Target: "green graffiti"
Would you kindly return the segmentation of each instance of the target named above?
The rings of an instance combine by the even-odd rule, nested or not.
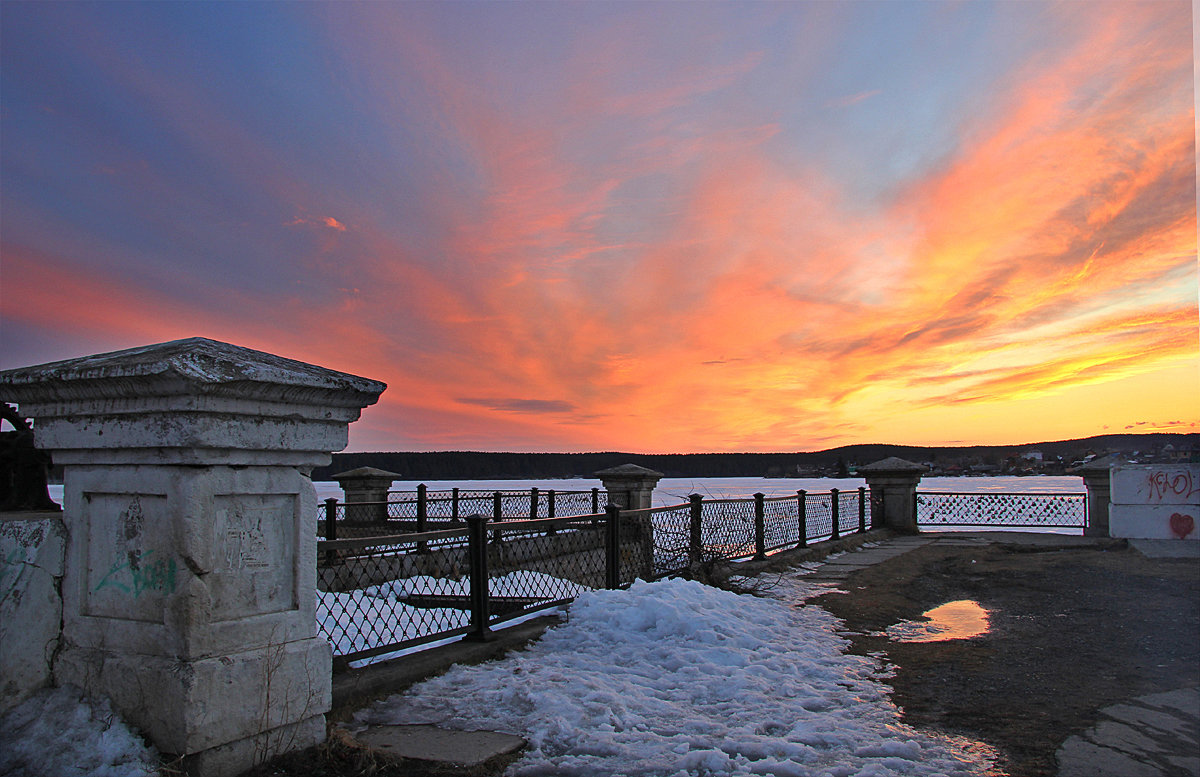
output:
[[[114,563],[106,574],[95,587],[94,592],[107,588],[115,588],[138,598],[143,592],[152,591],[171,594],[176,589],[176,564],[174,559],[157,559],[146,563],[155,551],[148,551],[143,554],[132,550],[127,561]]]

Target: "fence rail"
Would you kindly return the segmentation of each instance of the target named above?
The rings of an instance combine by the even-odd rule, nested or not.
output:
[[[342,503],[335,499],[326,499],[318,517],[318,534],[328,540],[401,534],[467,526],[464,517],[480,513],[495,521],[532,519],[597,514],[602,510],[598,487],[585,491],[566,491],[533,489],[514,491],[494,491],[459,489],[432,491],[422,484],[416,491],[390,492],[386,501]]]
[[[978,493],[916,492],[916,513],[918,525],[933,526],[989,526],[1001,528],[1033,527],[1048,528],[1085,528],[1087,524],[1086,494],[1022,493]]]

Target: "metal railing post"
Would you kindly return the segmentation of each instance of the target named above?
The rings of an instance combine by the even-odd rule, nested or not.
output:
[[[755,506],[754,538],[755,546],[755,552],[754,557],[757,561],[765,558],[765,494],[761,493],[754,494]]]
[[[337,535],[336,522],[337,506],[338,500],[335,498],[329,498],[324,501],[325,507],[325,520],[326,522],[325,533],[326,540],[337,540]],[[337,561],[337,552],[333,550],[327,550],[325,554],[325,566],[333,566]]]
[[[600,512],[599,505],[599,488],[593,487],[591,490],[591,514],[595,515]]]
[[[501,530],[499,526],[503,519],[502,494],[499,490],[493,493],[493,504],[494,540],[497,544],[502,542]]]
[[[531,487],[529,519],[537,519],[539,510],[539,489],[536,487]]]
[[[324,500],[325,508],[325,538],[328,540],[337,540],[337,535],[336,523],[337,505],[338,501],[335,497]]]
[[[550,489],[547,493],[547,518],[552,519],[556,517],[556,493],[554,489]],[[553,524],[548,527],[547,532],[548,535],[554,535],[558,532],[556,528]]]
[[[469,544],[468,552],[470,576],[470,592],[471,620],[470,629],[463,639],[480,642],[492,640],[493,636],[489,629],[489,603],[488,552],[486,531],[487,517],[477,513],[467,517]]]
[[[609,589],[616,589],[620,587],[620,536],[621,512],[618,506],[610,504],[605,507],[606,517],[605,574],[605,587]]]
[[[831,491],[831,514],[832,520],[831,539],[835,540],[840,538],[839,525],[839,490],[834,487]]]
[[[417,490],[416,521],[416,532],[421,533],[427,531],[427,486],[423,483],[418,485]],[[428,552],[428,544],[423,541],[417,543],[417,552],[422,553]]]
[[[699,494],[693,494],[689,497],[690,505],[690,524],[688,557],[690,566],[698,564],[702,561],[703,555],[702,528],[702,516],[703,510],[702,503],[703,497]]]
[[[798,523],[799,537],[797,547],[807,547],[807,520],[806,509],[807,491],[802,489],[797,491],[798,501]]]
[[[867,531],[866,518],[866,488],[861,486],[858,488],[859,496],[859,526],[858,531],[862,533]]]
[[[451,516],[452,520],[457,521],[459,517],[459,504],[460,490],[457,486],[452,489],[452,505]]]

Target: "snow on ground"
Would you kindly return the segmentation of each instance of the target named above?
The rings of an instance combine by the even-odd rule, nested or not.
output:
[[[574,582],[532,570],[519,570],[514,572],[492,578],[488,580],[489,594],[493,597],[541,597],[555,599],[575,596],[592,589]],[[401,579],[362,589],[364,593],[370,596],[401,599],[411,595],[470,596],[470,578],[467,574],[459,578],[443,578],[420,575]]]
[[[47,775],[62,777],[143,777],[158,774],[159,761],[153,749],[149,747],[122,722],[106,700],[86,700],[77,688],[64,687],[40,691],[0,717],[0,774],[9,777],[40,777]]]
[[[922,733],[903,725],[880,680],[887,674],[877,660],[845,654],[846,641],[835,633],[841,622],[815,605],[792,606],[806,597],[806,587],[792,579],[782,583],[774,598],[741,596],[688,581],[637,582],[629,590],[587,592],[571,604],[567,623],[550,631],[527,650],[482,666],[461,666],[359,713],[358,724],[439,724],[450,728],[499,730],[526,737],[531,747],[509,770],[512,775],[640,775],[687,776],[746,775],[868,777],[987,774],[993,758],[981,744]]]

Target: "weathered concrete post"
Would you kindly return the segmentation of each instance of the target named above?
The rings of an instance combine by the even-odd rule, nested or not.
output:
[[[634,464],[626,464],[593,473],[595,478],[600,479],[607,493],[609,503],[614,504],[625,510],[634,510],[650,508],[652,504],[653,491],[663,474]]]
[[[36,422],[37,443],[64,467],[64,517],[70,537],[63,582],[63,634],[53,669],[55,683],[72,683],[105,697],[163,753],[183,756],[182,766],[190,775],[233,775],[280,752],[322,742],[331,689],[331,649],[314,627],[317,499],[307,474],[347,444],[347,426],[386,388],[382,383],[207,339],[195,338],[0,373],[0,392]]]
[[[1110,457],[1103,457],[1092,461],[1080,469],[1079,473],[1083,479],[1087,494],[1087,525],[1084,532],[1084,536],[1110,537],[1110,512],[1111,486],[1110,469],[1114,459]]]
[[[626,464],[594,473],[594,477],[600,479],[607,493],[607,502],[624,510],[644,510],[653,506],[653,491],[663,474],[634,464]],[[622,525],[635,527],[639,550],[636,562],[636,576],[649,580],[654,574],[654,549],[652,520],[649,515],[642,514],[638,516],[622,517]]]
[[[890,457],[876,463],[860,467],[856,470],[866,479],[871,492],[872,516],[872,527],[878,527],[881,523],[887,528],[900,532],[914,534],[918,532],[915,504],[917,487],[925,470],[925,466],[894,457]]]
[[[388,492],[394,481],[402,477],[397,474],[370,467],[362,467],[331,476],[330,479],[339,483],[345,493],[346,515],[348,521],[375,521],[382,522],[388,520],[387,507]],[[356,504],[360,506],[351,507]]]

